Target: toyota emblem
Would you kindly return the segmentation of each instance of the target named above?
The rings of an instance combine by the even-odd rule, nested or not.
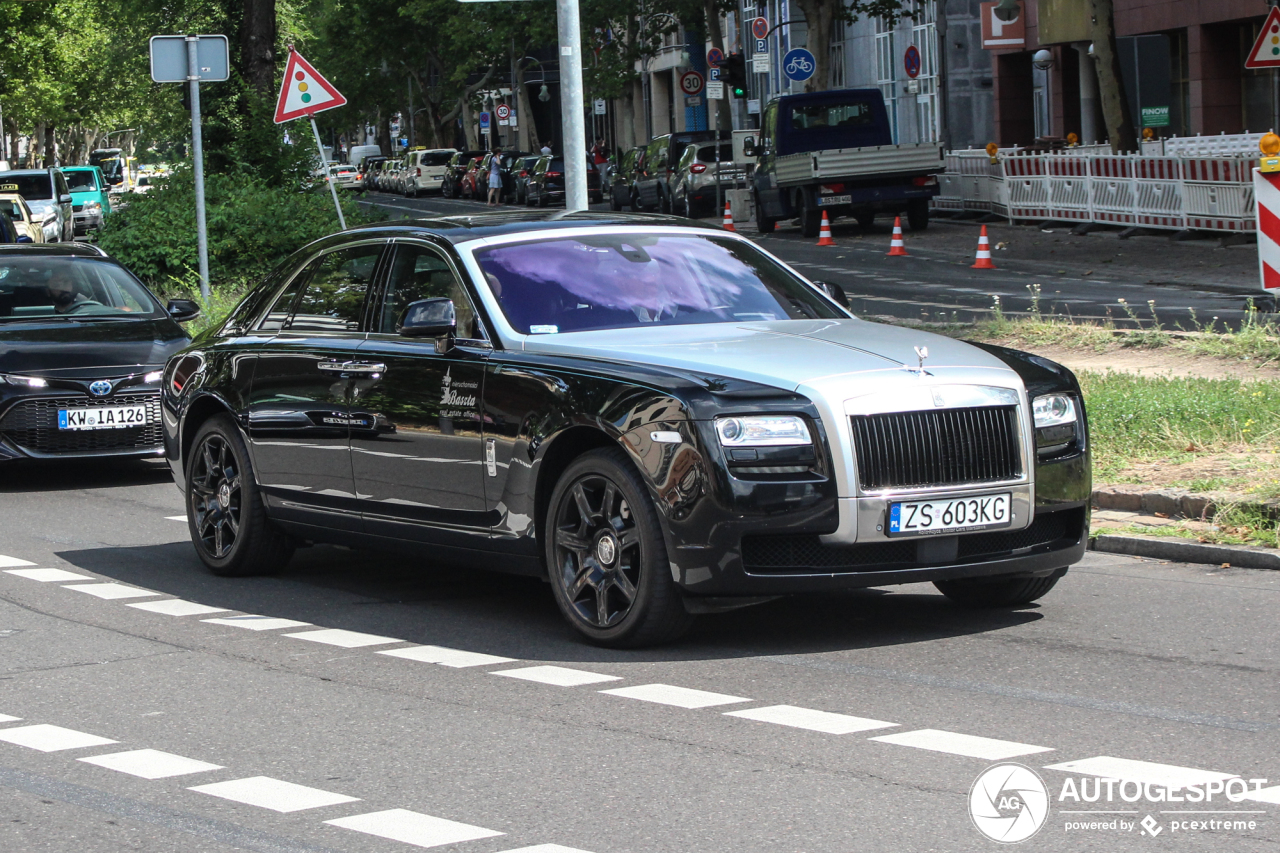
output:
[[[109,381],[103,380],[93,381],[89,386],[90,392],[96,396],[104,396],[112,392],[112,385]]]

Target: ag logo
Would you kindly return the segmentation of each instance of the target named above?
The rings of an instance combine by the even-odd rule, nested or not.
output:
[[[1049,796],[1046,786],[1036,773],[1023,765],[1012,763],[1002,763],[989,768],[978,777],[971,790],[969,800],[969,812],[976,828],[989,839],[1003,843],[1021,842],[1034,836],[1045,823],[1049,808]]]
[[[93,381],[89,386],[91,393],[97,396],[104,396],[110,393],[112,389],[112,384],[104,380]]]

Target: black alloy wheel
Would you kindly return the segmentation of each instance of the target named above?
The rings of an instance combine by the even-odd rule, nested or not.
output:
[[[557,604],[573,627],[595,644],[617,647],[634,647],[662,642],[680,635],[692,622],[673,581],[657,514],[634,467],[621,451],[613,448],[592,451],[575,460],[562,475],[553,493],[547,515],[546,558]]]
[[[275,528],[267,517],[252,472],[247,450],[238,428],[228,416],[216,416],[202,425],[191,445],[187,468],[187,511],[190,533],[198,555],[214,574],[225,576],[243,576],[272,573],[281,569],[292,556],[294,544],[290,537]]]

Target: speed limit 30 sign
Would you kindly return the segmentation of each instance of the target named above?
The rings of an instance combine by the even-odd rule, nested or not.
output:
[[[690,96],[699,94],[702,90],[704,85],[704,78],[698,71],[687,71],[681,76],[680,83],[681,88],[684,94]]]

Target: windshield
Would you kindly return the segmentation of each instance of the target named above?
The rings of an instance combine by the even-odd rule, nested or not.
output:
[[[747,242],[727,238],[679,234],[616,234],[526,242],[481,250],[475,255],[509,323],[521,334],[544,334],[631,327],[845,317],[813,290]]]
[[[91,192],[99,190],[95,174],[89,170],[76,170],[74,171],[64,171],[64,175],[68,184],[70,192]]]
[[[0,192],[14,192],[23,196],[27,201],[53,199],[52,180],[46,172],[35,174],[20,174],[0,175]]]
[[[60,257],[0,257],[0,324],[35,318],[101,319],[154,317],[163,314],[159,306],[142,285],[114,263],[86,258]]]
[[[875,121],[871,103],[863,99],[844,103],[807,104],[794,106],[791,111],[791,124],[794,129],[809,129],[841,126],[845,127],[866,125]]]

